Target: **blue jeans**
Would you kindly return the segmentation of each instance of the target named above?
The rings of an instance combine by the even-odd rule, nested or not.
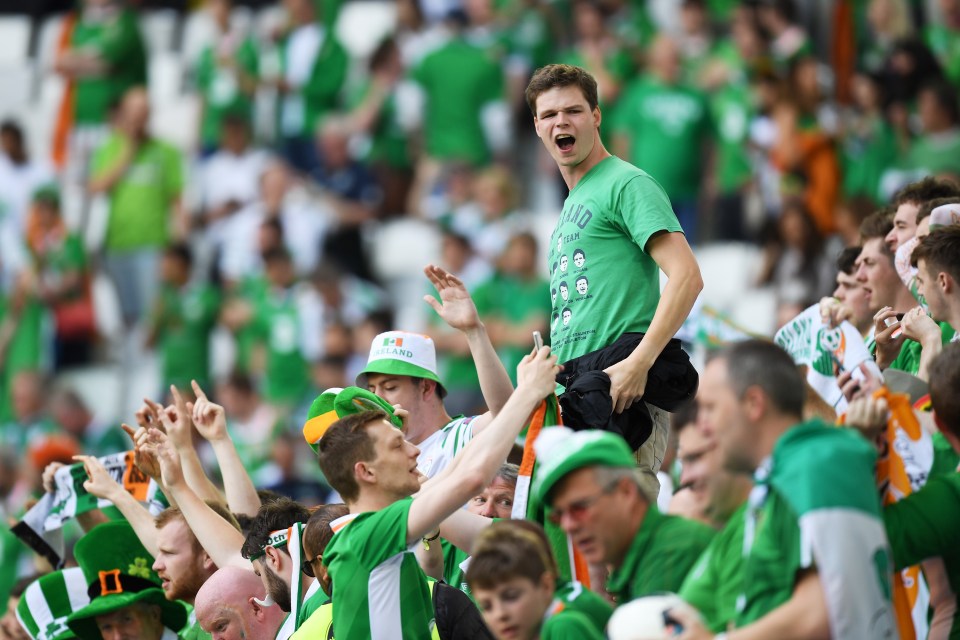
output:
[[[135,250],[118,252],[108,252],[105,256],[105,270],[116,288],[125,325],[129,327],[137,323],[153,303],[159,291],[159,266],[160,252],[158,248],[149,247]]]

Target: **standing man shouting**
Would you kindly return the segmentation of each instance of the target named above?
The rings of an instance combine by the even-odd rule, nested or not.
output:
[[[643,492],[654,501],[660,486],[656,476],[664,455],[669,427],[664,410],[671,410],[696,392],[697,376],[677,340],[671,340],[688,315],[703,285],[700,270],[665,192],[649,174],[610,154],[600,140],[601,115],[595,78],[579,67],[556,64],[537,69],[525,92],[538,135],[557,164],[570,191],[552,236],[549,257],[552,288],[588,275],[590,284],[563,301],[554,300],[554,314],[564,311],[564,322],[554,324],[551,333],[551,347],[565,367],[557,381],[568,389],[574,384],[600,383],[604,403],[608,394],[614,431],[621,431],[636,453],[642,472]],[[566,423],[578,429],[569,406],[572,398],[560,397]],[[659,269],[670,279],[660,294]]]

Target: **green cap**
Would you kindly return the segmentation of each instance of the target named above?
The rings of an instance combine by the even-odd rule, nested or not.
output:
[[[308,444],[316,451],[317,444],[329,427],[340,418],[368,410],[380,410],[386,412],[391,423],[398,428],[402,428],[402,422],[399,416],[394,415],[394,408],[385,400],[365,389],[357,387],[348,387],[344,389],[336,388],[329,389],[320,394],[312,403],[303,427],[303,434]]]
[[[90,601],[87,591],[87,584],[82,569],[76,567],[51,573],[43,576],[29,585],[18,602],[16,613],[18,621],[30,636],[38,640],[65,640],[78,637],[67,627],[67,616],[86,606]]]
[[[619,468],[631,468],[636,466],[636,459],[623,438],[611,432],[598,430],[586,430],[574,432],[566,427],[551,427],[543,429],[534,445],[539,465],[536,471],[533,488],[534,493],[541,502],[548,504],[547,497],[556,484],[569,473],[585,467],[596,466]]]
[[[161,608],[161,619],[164,626],[173,631],[179,631],[187,622],[187,610],[181,602],[166,600],[159,577],[151,568],[154,560],[141,543],[130,524],[125,521],[116,521],[96,526],[76,543],[74,553],[87,581],[90,604],[70,615],[67,620],[68,627],[81,639],[102,639],[95,620],[97,616],[108,614],[137,603],[154,604]]]

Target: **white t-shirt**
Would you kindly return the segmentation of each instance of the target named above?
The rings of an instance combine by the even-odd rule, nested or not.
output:
[[[478,416],[465,417],[461,416],[452,420],[425,440],[417,445],[420,451],[417,462],[418,470],[424,475],[431,478],[442,472],[473,437],[473,424]]]

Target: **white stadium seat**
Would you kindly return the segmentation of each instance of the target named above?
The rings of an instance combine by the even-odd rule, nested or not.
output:
[[[25,16],[2,16],[0,20],[0,64],[6,65],[24,63],[28,58],[28,51],[31,28],[30,19]]]
[[[356,0],[343,5],[337,24],[337,35],[353,59],[366,59],[387,35],[393,32],[397,20],[395,3],[379,0]]]
[[[141,29],[149,54],[154,54],[158,52],[168,52],[173,50],[176,38],[178,14],[175,10],[168,9],[142,12],[139,19]]]

